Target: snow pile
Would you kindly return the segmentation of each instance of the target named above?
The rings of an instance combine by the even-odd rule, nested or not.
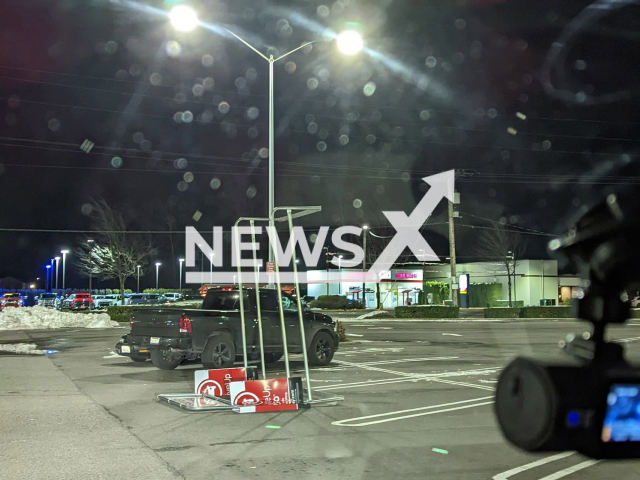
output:
[[[0,313],[0,330],[21,330],[44,329],[69,328],[110,328],[120,326],[117,322],[111,320],[108,314],[104,313],[93,313],[83,314],[59,311],[42,307],[34,306],[35,307],[17,308],[7,308]]]
[[[359,320],[369,318],[394,318],[389,312],[377,310],[373,310],[373,311],[368,312],[357,317],[355,318]]]
[[[35,344],[18,343],[16,344],[0,344],[0,352],[5,352],[18,354],[35,355],[44,355],[45,351],[37,349]]]

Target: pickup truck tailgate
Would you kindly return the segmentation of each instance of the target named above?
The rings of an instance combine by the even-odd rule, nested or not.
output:
[[[135,336],[152,337],[171,337],[173,338],[180,337],[179,319],[182,313],[180,310],[164,309],[141,309],[133,311],[131,317],[132,327],[131,334]]]

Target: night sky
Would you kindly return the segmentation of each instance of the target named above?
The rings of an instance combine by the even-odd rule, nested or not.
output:
[[[306,227],[370,224],[374,232],[388,226],[381,210],[412,210],[427,188],[420,178],[449,169],[464,169],[467,174],[456,183],[462,197],[457,232],[459,262],[474,259],[474,241],[491,222],[499,220],[528,235],[528,257],[543,258],[550,233],[561,233],[566,220],[621,183],[637,184],[639,56],[638,7],[627,7],[591,23],[586,17],[550,70],[554,92],[545,91],[543,65],[552,45],[591,2],[513,1],[302,0],[285,2],[254,0],[192,1],[203,21],[224,24],[268,54],[281,55],[306,41],[322,39],[324,30],[358,29],[368,50],[350,58],[338,53],[334,42],[318,42],[275,64],[276,149],[276,205],[322,205],[323,212],[300,222]],[[187,224],[209,233],[213,224],[228,227],[240,216],[267,214],[268,64],[236,40],[202,28],[187,34],[174,31],[165,17],[100,0],[4,0],[0,20],[0,275],[30,281],[44,274],[44,266],[62,247],[74,248],[84,235],[64,230],[88,231],[91,198],[102,198],[127,214],[134,230],[182,231]],[[173,253],[168,233],[151,234],[161,262],[161,285],[177,285],[177,257],[183,255],[182,235],[174,235]],[[448,255],[444,201],[423,232],[439,255]],[[83,286],[69,258],[68,286]],[[145,2],[165,11],[179,2]],[[96,144],[88,155],[79,149],[86,138]],[[142,282],[145,288],[156,282],[150,274]],[[203,214],[198,222],[191,218],[197,210]]]

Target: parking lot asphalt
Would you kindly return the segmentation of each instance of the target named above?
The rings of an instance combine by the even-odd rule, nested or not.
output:
[[[475,319],[451,321],[360,320],[344,317],[349,341],[343,343],[330,366],[312,369],[311,380],[315,397],[344,396],[344,401],[296,412],[237,414],[230,412],[189,413],[156,402],[159,393],[190,393],[193,388],[193,372],[202,367],[192,362],[172,371],[159,371],[148,362],[139,364],[113,354],[113,345],[127,329],[0,332],[0,343],[27,341],[58,352],[44,357],[0,356],[0,378],[9,379],[1,388],[0,397],[11,400],[17,414],[3,419],[7,431],[26,430],[20,438],[22,455],[5,458],[17,473],[28,458],[41,454],[54,455],[56,437],[48,432],[49,448],[42,450],[42,430],[24,428],[29,418],[43,417],[43,410],[54,416],[58,425],[75,424],[78,436],[86,422],[88,439],[95,429],[90,420],[107,413],[114,424],[105,427],[104,447],[113,463],[94,462],[81,451],[68,470],[95,471],[84,478],[113,478],[114,467],[130,468],[128,458],[139,455],[142,464],[157,471],[158,475],[136,472],[137,478],[159,478],[163,475],[189,479],[300,478],[384,479],[407,476],[448,480],[480,479],[553,480],[567,477],[593,480],[605,478],[640,479],[640,462],[595,462],[573,453],[531,455],[507,445],[496,426],[492,408],[494,387],[501,368],[515,355],[543,355],[556,353],[558,341],[571,332],[582,332],[587,326],[573,321],[486,321]],[[47,409],[46,402],[32,401],[38,397],[76,394],[20,386],[33,384],[38,365],[50,372],[44,386],[56,375],[91,402],[60,409],[61,396]],[[611,331],[611,338],[624,339],[631,359],[640,362],[640,323],[636,322]],[[282,361],[268,367],[269,376],[283,376],[284,368]],[[70,478],[62,465],[42,478]],[[303,376],[301,356],[292,356],[292,370]],[[122,470],[122,479],[131,476]]]

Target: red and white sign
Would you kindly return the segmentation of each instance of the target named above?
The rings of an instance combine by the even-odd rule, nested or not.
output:
[[[230,390],[229,386],[230,382],[241,381],[257,378],[257,372],[255,367],[250,367],[247,373],[244,368],[221,369],[211,370],[198,370],[194,372],[195,394],[205,394],[213,397],[230,398]]]
[[[275,262],[266,261],[266,273],[275,273]]]
[[[238,407],[239,413],[247,413],[271,411],[286,410],[297,410],[303,401],[302,390],[302,383],[300,377],[294,377],[292,378],[282,378],[272,379],[239,381],[230,383],[230,396],[232,405]]]

